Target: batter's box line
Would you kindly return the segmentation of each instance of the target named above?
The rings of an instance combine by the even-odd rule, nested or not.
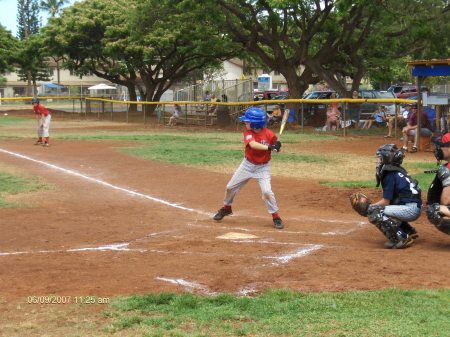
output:
[[[360,229],[366,226],[366,223],[361,223],[355,228],[344,230],[340,230],[324,232],[299,231],[293,231],[284,229],[282,230],[275,230],[253,229],[245,228],[241,227],[217,225],[191,224],[190,223],[186,226],[195,227],[212,228],[216,228],[224,230],[237,230],[247,232],[266,233],[293,234],[302,234],[317,235],[328,236],[347,235]]]
[[[354,225],[368,224],[368,222],[367,221],[355,220],[344,220],[328,219],[313,217],[302,217],[296,216],[294,217],[283,217],[284,220],[289,221],[311,222],[335,223],[340,224],[356,224]],[[266,217],[251,215],[243,214],[247,217],[255,218],[260,219],[266,218]]]

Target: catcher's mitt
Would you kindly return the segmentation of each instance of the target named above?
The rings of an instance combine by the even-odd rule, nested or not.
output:
[[[350,195],[350,202],[352,207],[356,212],[362,216],[367,216],[367,211],[371,203],[371,201],[367,196],[360,192],[357,192]]]

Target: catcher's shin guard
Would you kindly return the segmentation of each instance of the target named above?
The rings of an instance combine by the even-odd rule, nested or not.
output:
[[[386,238],[390,241],[396,246],[401,242],[405,241],[407,238],[407,234],[403,232],[400,228],[401,222],[392,218],[388,217],[384,215],[384,207],[377,205],[371,205],[368,210],[368,220],[373,224],[384,234]]]
[[[444,218],[443,217],[439,210],[441,206],[437,203],[428,206],[426,211],[428,219],[432,224],[436,226],[436,228],[446,234],[450,235],[450,219]]]

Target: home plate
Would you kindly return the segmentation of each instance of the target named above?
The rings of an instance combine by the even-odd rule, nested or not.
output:
[[[238,239],[253,239],[258,238],[257,236],[250,234],[234,232],[230,232],[223,235],[216,237],[219,239],[233,240]]]

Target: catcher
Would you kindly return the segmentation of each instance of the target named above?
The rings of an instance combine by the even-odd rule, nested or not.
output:
[[[439,230],[446,234],[450,235],[450,154],[450,133],[446,133],[440,138],[434,139],[435,147],[434,154],[439,163],[442,160],[448,161],[445,164],[440,166],[432,183],[428,191],[427,200],[428,207],[426,211],[429,221]]]
[[[397,148],[396,144],[385,144],[378,149],[376,153],[378,160],[376,168],[376,174],[377,188],[381,183],[383,191],[383,197],[378,202],[373,203],[361,193],[351,194],[350,199],[352,206],[360,215],[367,216],[369,221],[377,227],[388,239],[384,248],[395,249],[407,248],[418,236],[417,231],[408,223],[419,218],[421,211],[422,204],[421,197],[421,191],[416,180],[410,177],[401,165],[405,155],[403,150]]]

